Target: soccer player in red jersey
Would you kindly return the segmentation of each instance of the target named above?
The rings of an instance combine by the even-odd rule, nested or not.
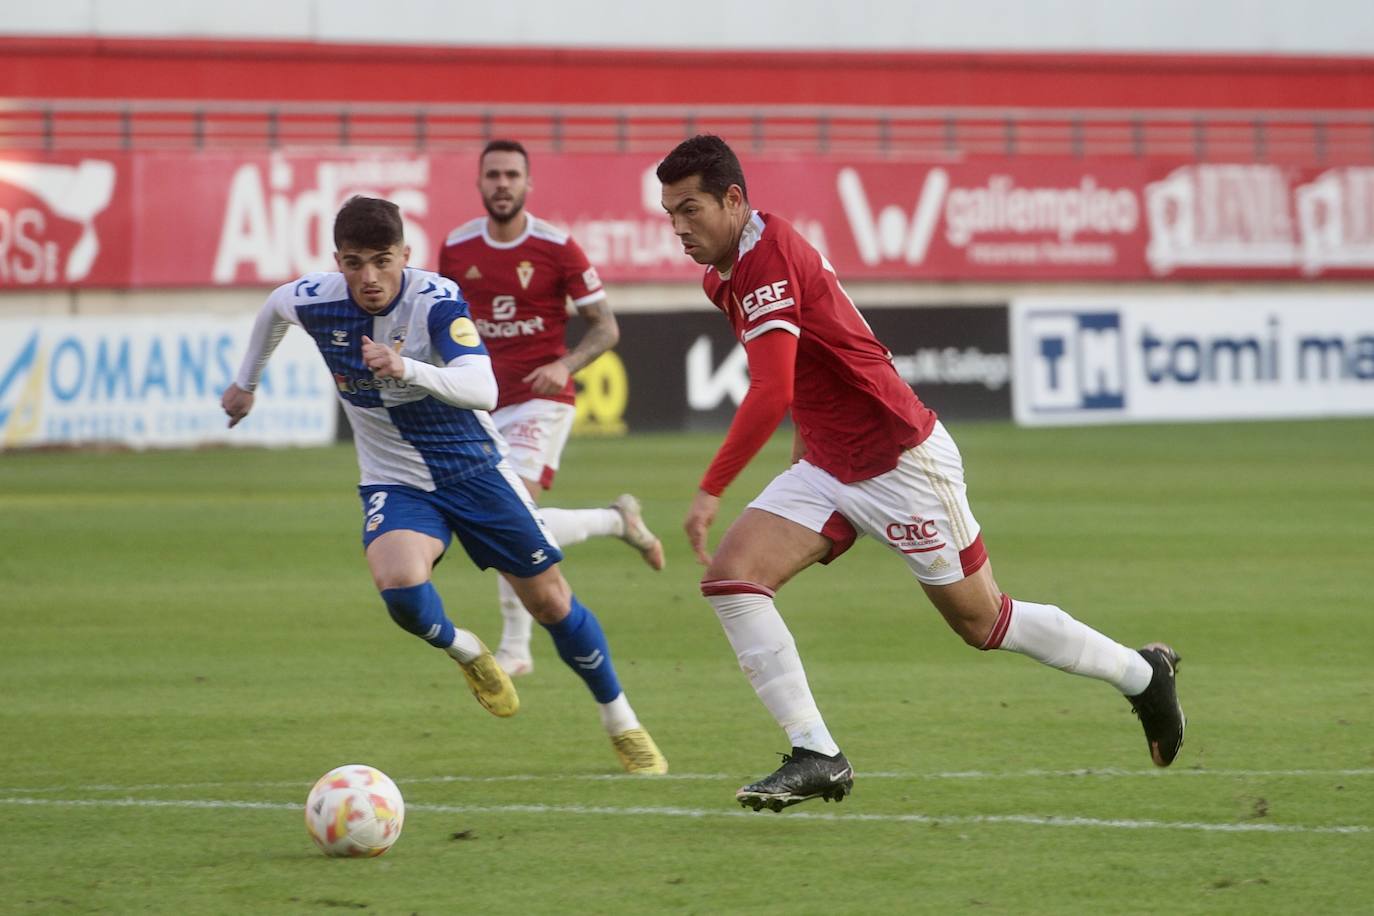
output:
[[[487,213],[452,230],[439,255],[439,273],[458,283],[490,356],[498,385],[498,404],[491,417],[510,449],[507,457],[535,501],[552,483],[574,419],[574,374],[618,342],[618,326],[595,268],[572,237],[524,210],[525,199],[532,186],[527,152],[518,141],[495,139],[487,144],[479,160],[478,187]],[[638,550],[652,569],[664,568],[662,545],[644,524],[636,497],[623,493],[606,508],[580,509],[541,508],[540,513],[561,548],[595,536],[616,536]],[[504,632],[494,658],[513,677],[533,670],[530,648],[531,618],[505,579],[497,579]],[[587,325],[586,331],[571,351],[565,343],[570,301]]]
[[[1185,720],[1174,688],[1178,654],[1161,643],[1133,651],[1076,620],[1056,606],[1012,599],[997,586],[966,492],[961,454],[937,417],[902,379],[823,255],[782,218],[751,208],[741,164],[726,142],[706,134],[681,142],[657,168],[663,203],[687,255],[705,266],[704,292],[727,317],[745,349],[751,382],[722,445],[701,481],[683,526],[705,572],[701,583],[753,688],[788,736],[792,748],[777,771],[735,793],[745,807],[779,809],[816,797],[840,800],[852,789],[853,772],[817,709],[791,633],[773,603],[777,589],[814,562],[830,563],[865,533],[885,544],[905,562],[950,627],[974,648],[1012,650],[1062,670],[1106,681],[1124,693],[1140,717],[1154,764],[1168,767],[1182,744]],[[711,556],[705,547],[721,494],[772,434],[790,408],[795,429],[793,460],[734,521]]]

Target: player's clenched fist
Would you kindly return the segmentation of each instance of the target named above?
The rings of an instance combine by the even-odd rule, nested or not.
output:
[[[362,356],[365,364],[377,378],[403,378],[404,372],[404,362],[399,353],[389,347],[373,341],[365,335],[362,338]]]

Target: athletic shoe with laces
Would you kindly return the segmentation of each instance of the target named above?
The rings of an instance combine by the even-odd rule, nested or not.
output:
[[[637,775],[662,775],[668,772],[667,761],[645,729],[639,727],[611,737],[612,745],[624,769],[629,773]]]
[[[1142,725],[1153,762],[1159,767],[1167,767],[1173,762],[1183,743],[1186,718],[1177,697],[1175,679],[1181,657],[1170,647],[1161,643],[1152,643],[1138,650],[1139,654],[1149,663],[1154,673],[1149,685],[1139,695],[1127,697]]]
[[[509,717],[515,715],[519,708],[519,699],[509,677],[486,646],[482,643],[482,654],[469,662],[457,662],[476,700],[492,714],[499,717]]]
[[[494,654],[495,661],[510,678],[520,677],[531,673],[534,668],[532,658],[528,655],[517,655],[504,648],[499,648]]]
[[[783,764],[770,775],[737,791],[735,796],[742,806],[758,811],[766,807],[777,813],[785,808],[816,797],[838,802],[853,791],[853,770],[842,752],[830,757],[806,748],[793,747],[790,754],[782,754]]]
[[[627,493],[616,498],[610,506],[622,516],[624,531],[620,538],[639,551],[648,565],[655,570],[663,570],[665,563],[664,552],[660,541],[647,527],[642,519],[641,508],[637,498]]]

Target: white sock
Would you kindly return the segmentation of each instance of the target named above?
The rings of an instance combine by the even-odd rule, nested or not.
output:
[[[598,708],[602,724],[608,735],[614,736],[622,734],[631,729],[639,728],[640,724],[623,691],[616,698],[608,703],[598,704]]]
[[[1012,599],[1010,617],[1000,648],[1020,653],[1063,671],[1107,681],[1127,696],[1133,696],[1143,691],[1150,682],[1153,672],[1148,662],[1136,651],[1120,644],[1073,618],[1058,607]]]
[[[829,732],[814,700],[793,638],[770,597],[755,593],[710,594],[706,597],[715,610],[743,670],[760,699],[787,734],[793,747],[807,748],[828,755],[835,755],[840,750]]]
[[[531,658],[531,642],[532,618],[505,577],[498,575],[498,601],[503,624],[502,634],[498,651],[503,650],[508,654],[521,658]]]
[[[460,662],[467,663],[471,662],[482,654],[482,644],[476,635],[469,631],[459,628],[455,628],[455,637],[453,642],[445,651],[452,657]]]
[[[606,508],[576,509],[548,508],[540,506],[539,511],[560,546],[564,547],[584,541],[593,536],[622,536],[624,532],[623,518],[617,510]]]

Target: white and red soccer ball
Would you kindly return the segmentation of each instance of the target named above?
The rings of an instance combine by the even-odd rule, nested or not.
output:
[[[325,855],[333,857],[374,857],[382,854],[395,843],[401,832],[404,819],[404,801],[395,783],[380,770],[363,764],[350,764],[335,768],[320,778],[309,793],[305,808],[305,823],[310,836]]]

